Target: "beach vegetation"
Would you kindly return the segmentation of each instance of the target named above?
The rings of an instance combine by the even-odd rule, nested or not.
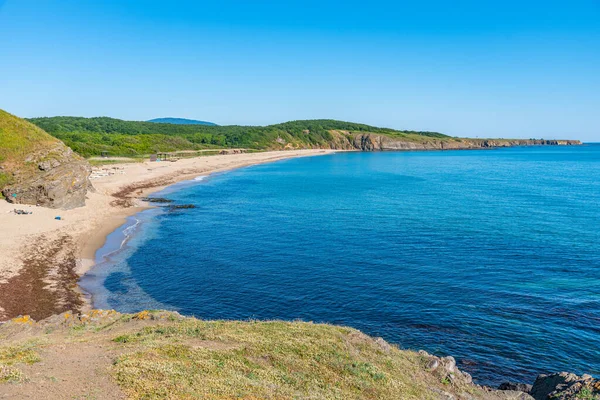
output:
[[[14,346],[0,347],[0,364],[5,365],[12,365],[21,363],[24,364],[32,364],[40,361],[40,358],[36,350],[35,350],[38,344],[35,342],[26,342],[26,343]]]
[[[17,345],[0,347],[0,383],[17,383],[26,381],[28,379],[19,368],[19,364],[25,364],[30,365],[41,361],[40,357],[35,349],[38,344],[35,342],[25,342],[27,343]]]

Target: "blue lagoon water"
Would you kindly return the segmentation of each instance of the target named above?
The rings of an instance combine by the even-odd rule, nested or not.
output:
[[[126,236],[122,230],[115,232],[98,255],[101,262],[82,279],[82,285],[93,294],[94,305],[132,312],[147,308],[167,308],[206,319],[298,319],[352,326],[404,347],[452,356],[481,383],[496,384],[505,380],[532,381],[538,373],[566,370],[600,375],[600,145],[576,147],[535,147],[479,151],[348,153],[296,159],[241,169],[172,187],[157,195],[171,198],[178,204],[194,203],[198,208],[174,212],[158,209],[142,212],[128,222]]]

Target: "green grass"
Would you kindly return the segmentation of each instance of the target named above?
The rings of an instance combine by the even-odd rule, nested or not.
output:
[[[32,364],[40,361],[39,356],[35,350],[38,344],[34,342],[28,342],[19,346],[0,347],[0,364],[7,365],[12,365],[20,363],[25,364]]]
[[[576,395],[576,399],[581,400],[600,400],[600,395],[595,395],[591,389],[589,388],[584,388]]]
[[[131,398],[201,398],[214,399],[237,398],[270,398],[367,399],[393,398],[412,399],[425,399],[430,397],[417,377],[422,373],[417,354],[393,349],[387,354],[371,339],[353,329],[320,324],[281,322],[237,322],[188,320],[174,325],[149,327],[136,332],[115,337],[114,342],[136,350],[118,358],[113,367],[113,377]]]
[[[7,173],[0,172],[0,190],[8,185],[12,183],[13,179],[12,175]],[[1,192],[0,195],[1,196],[2,196]]]
[[[0,110],[0,164],[3,168],[0,172],[0,191],[7,186],[14,182],[12,172],[19,171],[19,176],[24,177],[35,172],[37,168],[37,163],[29,160],[29,157],[34,157],[36,153],[44,150],[51,149],[59,143],[59,141],[31,123]]]
[[[0,163],[21,162],[33,151],[40,147],[54,144],[58,142],[57,140],[36,126],[22,119],[16,117],[0,109]]]

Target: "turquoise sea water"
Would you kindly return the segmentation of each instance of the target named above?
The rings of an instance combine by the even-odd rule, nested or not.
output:
[[[109,238],[107,246],[98,252],[99,264],[82,279],[82,286],[92,293],[95,305],[130,312],[148,308],[167,308],[206,319],[297,319],[348,325],[407,348],[422,349],[440,355],[451,355],[482,384],[497,384],[505,380],[532,382],[536,374],[563,370],[600,375],[600,144],[577,147],[535,147],[479,151],[348,153],[297,159],[250,167],[177,185],[156,196],[167,197],[179,204],[195,204],[198,208],[174,212],[156,208],[139,214]]]

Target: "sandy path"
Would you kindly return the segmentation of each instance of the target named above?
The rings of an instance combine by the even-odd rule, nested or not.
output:
[[[125,222],[126,217],[134,214],[147,205],[137,199],[177,182],[201,175],[252,165],[296,157],[332,154],[331,150],[298,150],[240,154],[219,155],[184,159],[174,162],[148,162],[129,164],[118,164],[114,175],[104,176],[91,180],[96,191],[88,194],[86,206],[71,210],[55,210],[32,206],[15,205],[0,201],[0,321],[25,313],[31,305],[37,303],[39,298],[44,298],[45,303],[54,305],[38,309],[36,313],[38,318],[46,317],[54,313],[78,307],[77,301],[72,301],[69,291],[76,289],[63,286],[74,286],[72,276],[74,272],[78,277],[92,266],[95,251],[103,245],[108,234]],[[16,215],[10,212],[15,208],[33,211],[33,215]],[[56,220],[55,216],[60,216],[62,220]],[[55,298],[53,303],[48,296]]]

